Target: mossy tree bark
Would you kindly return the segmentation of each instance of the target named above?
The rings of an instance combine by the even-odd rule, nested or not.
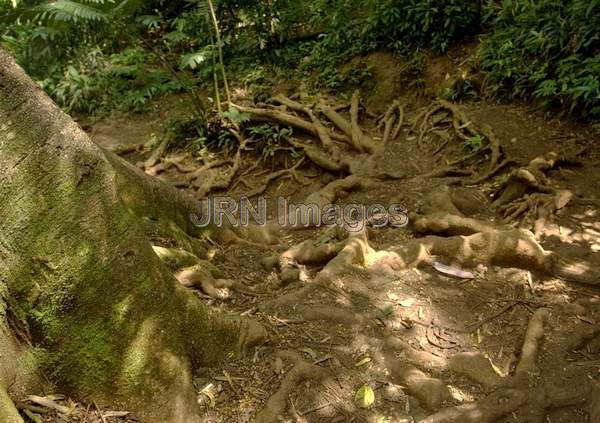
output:
[[[194,204],[167,186],[143,174],[127,163],[100,148],[31,81],[6,52],[0,49],[0,292],[5,291],[5,301],[0,301],[0,316],[2,330],[15,326],[7,323],[11,316],[19,316],[31,338],[30,353],[35,350],[35,367],[55,381],[63,392],[134,411],[146,421],[192,422],[199,419],[193,382],[193,369],[224,358],[228,352],[238,354],[243,344],[259,337],[261,333],[251,322],[214,315],[194,296],[180,286],[154,253],[144,230],[149,221],[189,235],[188,213]]]

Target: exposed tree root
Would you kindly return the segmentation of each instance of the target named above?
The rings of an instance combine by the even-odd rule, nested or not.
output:
[[[436,131],[436,127],[437,123],[430,123],[430,120],[434,120],[433,116],[441,112],[450,114],[451,123],[455,136],[464,141],[468,142],[475,137],[479,136],[487,141],[487,144],[478,149],[469,155],[454,162],[447,166],[451,168],[465,161],[481,155],[487,152],[491,152],[487,172],[490,172],[497,167],[499,162],[502,157],[502,149],[500,143],[492,129],[489,125],[476,126],[474,123],[459,106],[445,100],[440,99],[427,110],[417,117],[411,131],[415,131],[418,126],[418,145],[422,146],[423,139],[428,132]],[[437,122],[446,122],[447,120],[443,118]]]
[[[198,181],[204,179],[208,170],[223,166],[233,162],[229,159],[225,159],[221,160],[216,160],[206,163],[200,167],[191,172],[187,174],[181,179],[172,183],[177,187],[187,187],[191,186],[197,188],[199,188],[203,185]]]
[[[507,221],[512,221],[524,217],[525,222],[531,218],[537,220],[536,225],[538,229],[559,210],[568,205],[574,197],[570,191],[557,189],[550,186],[546,173],[561,163],[573,163],[575,159],[571,158],[562,158],[552,151],[545,155],[534,159],[526,166],[515,170],[497,192],[493,205],[503,212]]]
[[[336,180],[323,187],[322,189],[311,194],[299,205],[293,210],[288,211],[286,223],[289,228],[301,229],[314,226],[318,226],[324,223],[318,220],[322,217],[325,207],[332,204],[338,199],[350,191],[363,188],[370,186],[371,180],[359,176],[351,175],[345,178]],[[333,221],[332,225],[339,222]]]
[[[230,291],[234,289],[240,290],[243,292],[247,289],[241,284],[235,281],[228,279],[224,279],[222,273],[216,266],[205,260],[201,260],[193,254],[185,250],[153,246],[153,250],[165,265],[171,270],[175,272],[175,277],[184,287],[198,289],[208,296],[215,299],[224,300],[230,298]]]
[[[453,355],[448,362],[448,369],[456,373],[464,375],[468,377],[472,380],[488,388],[494,388],[500,384],[502,378],[494,368],[489,359],[479,352],[464,352]]]
[[[323,169],[330,172],[349,172],[350,170],[348,163],[338,160],[314,146],[305,144],[292,140],[289,141],[294,147],[302,149],[306,155],[314,164]]]
[[[400,179],[405,176],[375,171],[378,160],[384,152],[392,130],[393,121],[388,123],[384,142],[377,147],[372,139],[363,132],[358,123],[359,93],[355,92],[350,107],[351,121],[349,122],[333,109],[323,104],[320,108],[322,113],[330,119],[345,135],[339,135],[327,129],[317,117],[311,108],[282,95],[275,96],[274,100],[293,112],[300,113],[309,116],[311,123],[287,112],[270,108],[259,108],[236,106],[241,112],[248,113],[258,120],[268,121],[299,128],[318,137],[322,147],[313,144],[303,143],[292,139],[288,141],[292,146],[303,150],[306,158],[327,172],[341,173],[345,177],[328,185],[320,191],[309,196],[297,212],[291,226],[301,227],[314,226],[317,222],[311,222],[311,214],[332,203],[347,190],[366,187],[373,181],[379,179]],[[207,195],[211,190],[224,189],[231,183],[231,179],[239,169],[237,156],[234,164],[227,177],[220,181],[215,181],[215,176],[211,174],[199,189],[200,196]],[[291,176],[300,182],[301,180],[295,172],[296,166],[294,168],[271,173],[265,178],[265,183],[251,191],[252,196],[265,191],[269,182],[282,176]],[[347,155],[343,156],[332,140],[348,141],[358,151],[371,153],[366,157],[356,158]],[[399,116],[397,131],[402,127],[404,118],[403,107],[398,104],[389,112],[394,115],[397,109]]]
[[[158,163],[165,153],[168,143],[168,139],[165,138],[159,145],[152,153],[150,157],[142,164],[141,163],[141,168],[144,170],[148,169],[154,166]]]
[[[391,356],[386,357],[386,365],[393,379],[398,383],[406,387],[407,392],[417,398],[424,407],[429,410],[437,410],[447,401],[451,399],[451,395],[449,389],[443,381],[439,379],[431,377],[411,365],[404,364],[401,360],[398,360]]]
[[[344,325],[349,327],[354,326],[358,326],[365,328],[372,325],[372,320],[360,314],[358,314],[350,310],[346,310],[338,307],[324,306],[303,306],[301,305],[294,308],[294,313],[300,316],[307,321],[321,321]]]
[[[327,264],[317,275],[315,280],[320,283],[328,284],[332,283],[337,276],[347,271],[355,266],[365,266],[367,263],[367,257],[375,251],[369,246],[366,229],[350,232],[346,243],[340,252],[331,260]]]
[[[548,186],[548,181],[545,173],[557,165],[559,158],[557,154],[553,152],[549,152],[544,156],[533,159],[527,166],[517,169],[500,189],[499,194],[494,202],[495,207],[502,207],[520,198],[530,189],[534,191],[547,193],[555,190]]]
[[[191,173],[198,169],[194,166],[187,166],[182,163],[185,157],[183,155],[178,157],[162,157],[154,166],[145,168],[145,171],[148,175],[155,176],[168,170],[174,167],[181,173]]]
[[[351,101],[350,111],[351,119],[352,141],[353,145],[360,151],[366,151],[372,154],[375,150],[375,145],[372,139],[368,136],[364,134],[358,122],[359,109],[360,95],[360,91],[356,90],[353,94]]]
[[[252,119],[260,121],[273,122],[299,129],[312,135],[319,136],[318,130],[313,123],[289,114],[280,111],[269,109],[264,109],[235,105],[234,106],[235,108],[244,113],[248,113]],[[330,133],[329,136],[333,139],[341,141],[345,141],[347,137],[336,133]]]
[[[212,177],[207,179],[198,189],[197,194],[199,198],[204,198],[213,191],[218,190],[224,190],[228,189],[241,167],[242,163],[242,153],[246,147],[247,140],[243,139],[237,131],[230,129],[230,133],[238,140],[239,145],[232,166],[223,178],[216,180]]]
[[[383,130],[383,135],[381,143],[377,147],[375,152],[372,157],[379,158],[384,154],[388,145],[389,141],[397,138],[401,129],[404,124],[404,106],[396,99],[388,109],[382,118],[378,126],[378,130]]]
[[[385,348],[388,352],[398,354],[402,360],[406,361],[411,364],[427,370],[433,373],[439,374],[448,368],[448,363],[446,359],[422,350],[415,349],[407,342],[397,337],[389,336],[385,341]]]
[[[303,163],[305,158],[301,157],[292,167],[274,172],[271,173],[265,176],[262,185],[249,191],[244,194],[248,198],[263,194],[267,190],[270,183],[280,178],[285,177],[292,177],[298,182],[302,184],[306,184],[306,182],[302,181],[296,172],[299,166]]]
[[[421,176],[424,178],[441,178],[451,176],[471,176],[473,172],[468,170],[463,169],[453,166],[444,166],[446,167],[439,168]]]
[[[355,145],[352,136],[352,127],[350,122],[343,117],[334,109],[323,103],[320,103],[320,110],[337,128],[341,130],[346,137],[347,142],[356,149],[360,152],[360,145]]]
[[[214,275],[202,265],[199,264],[194,266],[183,269],[175,274],[175,278],[184,286],[188,288],[195,288],[199,289],[212,298],[223,300],[230,298],[230,290],[238,286],[238,285],[235,281],[227,279],[215,279]]]
[[[526,269],[584,284],[598,284],[598,272],[583,262],[569,262],[556,254],[543,249],[529,230],[497,228],[477,220],[444,214],[419,217],[414,223],[415,229],[423,233],[431,232],[440,234],[463,235],[446,238],[432,236],[417,240],[395,250],[399,267],[412,267],[431,262],[434,256],[442,256],[466,266],[475,266],[479,264],[488,264]]]
[[[513,230],[509,225],[500,226],[472,218],[467,218],[442,212],[428,214],[423,216],[412,216],[414,229],[421,234],[432,233],[448,236],[465,235],[470,235],[482,232],[488,232],[500,230]]]
[[[388,108],[384,114],[383,115],[379,117],[378,121],[377,130],[382,131],[389,120],[394,116],[395,112],[399,105],[400,104],[398,100],[395,100]]]
[[[402,128],[404,124],[404,105],[399,105],[398,108],[399,117],[398,118],[397,123],[394,130],[392,134],[392,139],[397,139]]]
[[[293,368],[288,371],[276,393],[270,397],[266,404],[264,409],[256,416],[255,421],[258,423],[274,423],[278,422],[285,412],[288,405],[288,398],[291,393],[296,390],[299,385],[308,380],[318,382],[322,381],[327,375],[327,371],[321,367],[309,363],[303,360],[299,354],[292,351],[279,351],[276,355],[279,359],[293,362]]]
[[[337,152],[334,147],[330,132],[315,115],[311,109],[298,102],[292,100],[281,94],[274,97],[274,100],[296,111],[306,114],[310,119],[325,150],[331,154],[337,155]]]
[[[345,241],[320,243],[317,241],[307,240],[287,250],[281,254],[278,261],[281,283],[285,285],[290,283],[299,279],[300,272],[297,266],[305,264],[317,264],[329,261],[339,253],[345,244]]]
[[[521,351],[521,357],[513,375],[502,379],[498,384],[498,389],[488,396],[473,403],[465,404],[445,409],[422,420],[421,423],[493,423],[510,414],[521,417],[522,421],[542,423],[548,409],[556,408],[585,403],[587,389],[573,389],[565,391],[538,381],[538,371],[537,364],[545,327],[549,314],[547,309],[539,309],[533,315],[529,323]]]
[[[113,147],[110,151],[116,155],[123,156],[134,152],[138,152],[143,151],[146,146],[146,143],[140,143],[136,144],[120,145]]]
[[[468,180],[461,181],[461,185],[475,185],[480,184],[488,180],[503,170],[507,167],[512,166],[517,164],[515,160],[505,159],[500,164],[478,176]]]
[[[418,210],[426,216],[443,212],[456,216],[471,215],[481,211],[486,201],[483,196],[477,195],[470,190],[458,188],[453,188],[447,185],[437,188],[427,194]]]

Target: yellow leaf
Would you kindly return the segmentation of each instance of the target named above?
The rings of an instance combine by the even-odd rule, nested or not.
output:
[[[375,394],[372,388],[368,385],[364,385],[355,393],[355,400],[361,408],[368,408],[374,404],[375,398]]]
[[[415,303],[415,299],[413,298],[407,298],[399,302],[399,306],[400,305],[403,307],[409,308],[410,307]]]
[[[359,367],[364,365],[370,362],[371,362],[371,358],[368,356],[367,356],[355,364],[355,367]]]

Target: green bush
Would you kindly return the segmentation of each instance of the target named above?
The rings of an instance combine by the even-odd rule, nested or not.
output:
[[[505,0],[499,5],[492,1],[487,6],[485,23],[490,32],[484,36],[478,52],[483,70],[487,72],[487,87],[491,94],[514,98],[537,99],[546,107],[562,106],[572,113],[578,113],[593,120],[600,119],[600,0]]]
[[[374,12],[368,19],[364,31],[366,37],[378,45],[389,47],[404,54],[416,47],[426,47],[430,46],[439,53],[445,52],[452,42],[466,35],[473,34],[478,31],[478,23],[479,17],[477,1],[463,0],[387,0],[377,2]]]
[[[357,55],[361,55],[380,48],[387,48],[407,58],[413,57],[415,51],[421,48],[430,48],[439,53],[445,52],[451,43],[466,35],[478,33],[479,29],[479,15],[478,2],[474,0],[387,0],[381,1],[337,0],[328,7],[323,7],[323,12],[311,18],[312,25],[326,29],[318,44],[314,46],[308,67],[319,69],[317,87],[324,86],[335,88],[342,84],[342,77],[336,69],[339,64]]]
[[[49,94],[66,112],[81,112],[89,114],[104,114],[114,110],[139,112],[143,110],[150,100],[163,94],[182,90],[183,88],[179,82],[173,80],[167,72],[160,68],[155,69],[149,56],[144,50],[137,48],[128,48],[119,53],[104,56],[98,48],[82,54],[83,59],[67,64],[65,70],[59,69],[50,76],[38,82]]]

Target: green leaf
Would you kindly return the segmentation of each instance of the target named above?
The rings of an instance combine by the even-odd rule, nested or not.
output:
[[[364,385],[355,393],[355,402],[362,408],[368,408],[372,406],[375,400],[375,394],[372,388],[368,385]]]
[[[198,52],[191,53],[183,56],[180,63],[180,67],[183,69],[189,68],[191,69],[195,69],[202,64],[206,62],[209,58],[205,51],[200,51]]]
[[[371,363],[371,359],[368,355],[361,360],[355,364],[355,367],[360,367],[369,363],[370,361]]]
[[[52,19],[59,21],[75,22],[82,21],[107,21],[108,17],[105,13],[95,7],[69,0],[57,0],[40,7],[40,9],[46,12]]]

